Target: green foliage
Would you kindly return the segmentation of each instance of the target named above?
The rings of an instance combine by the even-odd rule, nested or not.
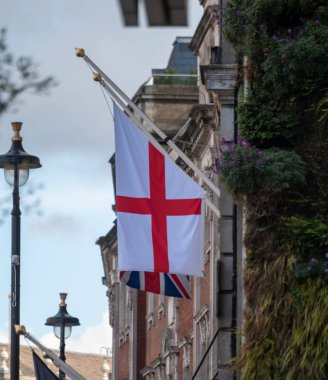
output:
[[[252,59],[256,58],[258,54],[263,54],[260,41],[264,34],[271,36],[279,29],[285,30],[299,26],[305,20],[321,18],[326,20],[328,12],[326,0],[277,0],[273,1],[269,0],[230,0],[225,8],[224,23],[224,32],[226,36],[237,49],[242,54],[246,55]]]
[[[328,119],[328,91],[320,100],[318,103],[316,111],[319,116],[319,122],[321,122]]]
[[[261,150],[247,144],[244,143],[228,147],[228,149],[222,152],[222,157],[219,166],[222,181],[230,192],[236,196],[255,193],[262,190],[273,193],[278,193],[304,183],[305,179],[305,173],[304,162],[296,153],[282,150],[274,149]]]
[[[273,83],[284,83],[287,89],[293,89],[294,93],[304,97],[304,93],[298,93],[307,88],[306,95],[314,95],[316,90],[322,86],[323,89],[328,83],[327,77],[328,75],[328,30],[327,23],[318,19],[306,21],[295,29],[289,28],[271,36],[264,34],[261,39],[264,52],[263,62],[261,67],[266,74],[267,79]]]
[[[285,343],[285,348],[283,356],[282,370],[286,375],[286,380],[303,379],[326,379],[328,371],[328,332],[327,321],[328,309],[327,282],[320,278],[311,278],[302,284],[298,284],[296,289],[300,295],[300,305],[294,311],[293,323],[290,335]]]
[[[273,145],[278,146],[282,146],[291,145],[291,141],[297,136],[298,131],[297,127],[299,122],[293,115],[291,111],[294,106],[291,99],[287,100],[285,104],[280,105],[275,103],[270,96],[263,96],[263,92],[257,92],[255,89],[249,96],[246,102],[241,104],[237,109],[238,121],[241,137],[253,144],[262,147]]]
[[[248,56],[247,72],[251,83],[251,89],[244,103],[237,109],[239,134],[253,146],[245,144],[229,148],[221,154],[220,174],[228,189],[237,197],[244,196],[247,213],[247,222],[245,240],[247,259],[244,276],[248,307],[245,316],[244,343],[240,353],[235,360],[234,369],[242,369],[242,380],[305,380],[309,379],[326,380],[328,371],[328,299],[327,295],[328,263],[328,176],[327,172],[328,132],[327,126],[328,106],[328,0],[230,0],[225,8],[224,21],[224,32],[239,54]],[[298,153],[289,151],[294,148]],[[263,156],[269,158],[263,162]]]
[[[289,249],[297,258],[306,259],[315,258],[320,259],[328,250],[328,220],[327,216],[316,215],[315,217],[292,216],[288,218],[284,219],[284,228],[286,235],[284,241],[285,247]]]
[[[328,255],[327,258],[325,257],[321,260],[314,258],[307,262],[296,262],[295,265],[295,269],[294,273],[296,278],[301,279],[312,277],[320,277],[326,280],[328,280]]]
[[[158,75],[154,74],[154,84],[159,85],[196,85],[197,83],[197,78],[196,73],[192,72],[188,75],[194,75],[194,77],[180,75],[176,75],[178,74],[176,69],[165,69],[162,74]]]

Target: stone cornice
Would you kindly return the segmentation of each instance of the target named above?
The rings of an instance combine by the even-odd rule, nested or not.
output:
[[[211,130],[214,124],[214,114],[215,110],[213,104],[201,104],[194,106],[189,114],[189,116],[192,120],[182,137],[187,143],[182,143],[184,151],[186,149],[193,155],[198,159],[202,153],[205,149],[210,137]]]
[[[191,41],[189,45],[189,47],[193,52],[193,53],[197,55],[200,47],[207,33],[207,32],[211,25],[215,20],[216,19],[212,16],[217,13],[218,9],[217,6],[212,5],[207,7],[199,23]]]
[[[143,102],[150,101],[164,101],[168,102],[189,101],[194,101],[198,99],[198,87],[195,85],[149,85],[143,87],[143,91],[136,94],[133,99],[137,105]]]
[[[206,87],[207,91],[213,91],[217,95],[220,102],[226,104],[233,104],[234,102],[235,91],[238,77],[238,65],[234,64],[213,64],[209,65],[200,65],[201,78],[202,82]]]
[[[144,377],[149,374],[154,374],[155,372],[155,371],[152,367],[146,366],[148,367],[145,367],[140,370],[140,374]]]
[[[117,227],[115,222],[114,225],[108,233],[104,236],[99,237],[95,244],[100,246],[101,249],[104,249],[106,246],[110,248],[113,244],[115,245],[117,238]]]
[[[198,323],[199,323],[199,322],[205,315],[209,313],[209,307],[206,303],[205,305],[203,305],[202,309],[197,313],[196,314],[194,317],[195,322]]]
[[[153,369],[157,368],[158,366],[165,365],[165,363],[162,358],[163,357],[159,357],[155,359],[149,364],[151,365]]]
[[[209,124],[212,122],[214,115],[214,104],[199,104],[194,106],[193,106],[189,114],[189,117],[193,119],[193,121],[197,124],[201,122],[204,124]]]

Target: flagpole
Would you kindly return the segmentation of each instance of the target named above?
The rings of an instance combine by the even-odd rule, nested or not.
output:
[[[102,78],[111,89],[111,94],[114,98],[114,92],[115,94],[115,99],[118,101],[119,96],[124,99],[127,103],[139,117],[146,121],[149,126],[153,129],[180,158],[196,173],[219,198],[220,196],[220,189],[193,163],[159,127],[137,106],[97,65],[86,56],[84,50],[77,48],[76,51],[76,55],[84,59]],[[145,132],[145,128],[138,122],[139,127],[141,127]],[[126,110],[127,107],[122,105],[122,99],[120,105]]]
[[[70,366],[63,361],[56,355],[50,350],[48,349],[44,346],[34,337],[29,333],[28,333],[23,325],[15,325],[15,328],[16,334],[23,335],[27,339],[33,343],[43,352],[51,358],[54,363],[59,369],[64,371],[66,375],[70,377],[74,380],[86,380],[85,378],[76,371]]]
[[[134,123],[139,127],[151,142],[162,154],[166,156],[170,159],[172,159],[167,152],[158,142],[151,133],[149,133],[135,116],[134,114],[126,105],[117,95],[107,84],[102,78],[97,75],[99,74],[94,74],[94,80],[99,82],[103,87],[123,109]],[[220,219],[220,211],[206,195],[205,197],[205,201],[207,205],[213,212]]]

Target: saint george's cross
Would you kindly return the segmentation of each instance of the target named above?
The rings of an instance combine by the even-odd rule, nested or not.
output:
[[[160,152],[149,142],[149,152],[150,198],[139,198],[120,196],[116,196],[116,211],[121,212],[151,215],[153,252],[154,258],[154,272],[170,272],[169,266],[168,253],[167,228],[167,216],[201,215],[201,198],[189,199],[166,199],[165,166],[164,155]]]
[[[182,171],[168,155],[163,153],[152,144],[147,138],[118,107],[114,105],[115,135],[116,206],[117,216],[118,255],[118,271],[136,271],[169,273],[202,276],[202,249],[202,231],[203,222],[202,213],[203,189]]]

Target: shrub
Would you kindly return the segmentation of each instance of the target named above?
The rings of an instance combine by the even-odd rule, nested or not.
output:
[[[305,166],[300,156],[293,152],[276,149],[271,149],[261,150],[244,142],[237,145],[228,144],[228,149],[221,152],[221,158],[217,163],[217,167],[220,172],[220,178],[230,192],[237,197],[241,195],[253,194],[261,190],[266,190],[273,193],[278,193],[304,183],[305,179]]]
[[[270,97],[263,96],[263,92],[254,90],[248,97],[247,102],[243,103],[238,107],[237,112],[238,117],[237,121],[240,129],[240,135],[247,141],[260,147],[267,147],[271,145],[282,146],[291,145],[297,135],[298,131],[299,120],[295,117],[291,111],[294,105],[290,102],[286,101],[289,111],[281,109],[287,105],[285,104],[281,105],[276,104]]]

